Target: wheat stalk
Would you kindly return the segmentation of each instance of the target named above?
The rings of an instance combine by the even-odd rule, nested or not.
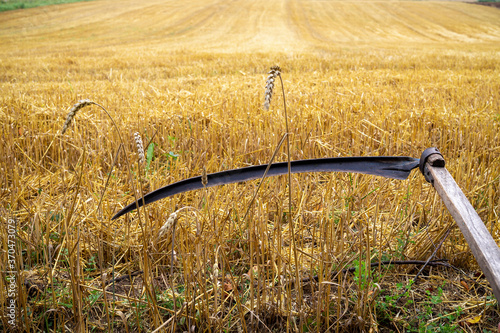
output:
[[[75,116],[78,111],[85,107],[89,105],[95,104],[95,103],[88,99],[83,99],[74,104],[67,116],[61,132],[61,134],[64,134],[69,126],[72,120]]]
[[[300,286],[299,269],[297,246],[295,240],[295,233],[292,216],[292,191],[291,168],[290,140],[289,138],[290,134],[289,129],[285,94],[282,77],[281,76],[281,68],[277,65],[271,67],[266,81],[265,92],[265,98],[264,107],[267,111],[269,109],[274,87],[275,80],[279,77],[282,92],[284,112],[287,147],[288,181],[288,224],[290,228],[292,236],[292,245],[289,249],[290,251],[289,256],[292,257],[291,251],[293,250],[293,255],[295,263],[295,278],[298,285],[298,306],[302,307],[302,298],[303,292]],[[302,324],[303,318],[302,313],[300,317],[301,324]],[[290,290],[288,290],[289,296],[290,298]]]
[[[175,242],[175,229],[178,219],[178,215],[182,210],[187,209],[191,209],[197,211],[197,209],[191,206],[186,206],[177,210],[170,214],[163,226],[160,228],[157,239],[159,239],[168,232],[172,231],[171,251],[171,259],[170,274],[173,280],[173,271],[175,257],[175,252],[174,248]],[[174,301],[174,317],[178,316],[177,315],[176,302],[176,292],[174,286],[174,282],[172,281],[170,284]]]

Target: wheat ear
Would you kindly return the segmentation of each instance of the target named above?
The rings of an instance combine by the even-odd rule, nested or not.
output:
[[[166,221],[160,229],[158,233],[158,239],[160,238],[171,230],[173,226],[177,223],[178,217],[179,212],[186,209],[187,210],[191,209],[197,211],[197,209],[191,206],[186,206],[177,210],[170,214]]]
[[[89,105],[95,104],[95,103],[88,99],[83,99],[74,104],[67,116],[61,132],[63,135],[69,126],[72,120],[75,116],[78,111],[85,107]]]
[[[134,139],[136,143],[138,153],[139,157],[139,161],[141,164],[144,163],[145,159],[143,142],[141,137],[139,133],[137,132],[135,133],[134,134]]]
[[[164,224],[160,229],[158,234],[158,238],[160,238],[165,234],[170,231],[178,219],[178,211],[174,211],[176,212],[171,213]]]
[[[273,93],[274,86],[274,82],[276,78],[281,72],[281,68],[278,66],[273,66],[268,73],[268,77],[266,81],[265,92],[265,97],[264,108],[266,111],[269,110],[271,100]]]

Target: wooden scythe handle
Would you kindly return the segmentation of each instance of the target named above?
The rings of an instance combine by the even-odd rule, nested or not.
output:
[[[425,163],[425,174],[429,179],[462,232],[476,260],[491,286],[498,302],[500,302],[500,249],[473,207],[448,171],[444,166],[444,160],[440,153],[436,153],[427,157]]]

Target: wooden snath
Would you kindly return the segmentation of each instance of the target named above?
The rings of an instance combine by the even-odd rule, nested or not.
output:
[[[429,148],[422,154],[421,163],[421,170],[426,178],[433,186],[459,227],[473,254],[491,286],[498,302],[500,302],[500,249],[473,207],[446,168],[443,157],[436,148]]]

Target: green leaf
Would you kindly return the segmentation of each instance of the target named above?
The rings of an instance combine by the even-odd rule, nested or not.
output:
[[[147,149],[146,158],[146,174],[149,170],[150,164],[152,160],[154,157],[154,151],[155,143],[152,142],[148,147]]]

